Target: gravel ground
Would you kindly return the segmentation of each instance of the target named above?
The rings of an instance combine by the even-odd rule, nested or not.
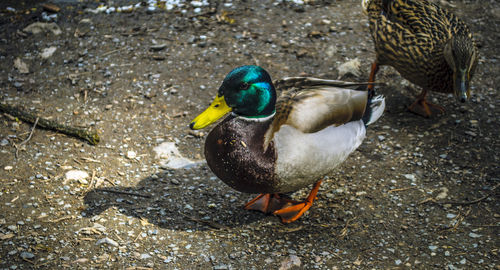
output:
[[[357,0],[333,1],[219,1],[215,3],[188,1],[153,9],[145,3],[135,8],[136,1],[110,1],[115,10],[99,8],[99,1],[52,1],[61,9],[56,13],[47,12],[38,1],[1,1],[0,6],[0,102],[68,125],[98,130],[102,141],[95,146],[55,132],[41,129],[5,114],[0,115],[0,269],[56,268],[87,269],[373,269],[499,269],[499,153],[499,97],[495,85],[499,84],[500,3],[493,1],[439,1],[466,21],[474,32],[480,47],[480,62],[473,82],[471,102],[458,104],[452,96],[430,93],[432,101],[446,107],[446,113],[426,120],[405,110],[420,90],[403,79],[391,68],[382,67],[379,78],[388,84],[377,89],[388,98],[386,114],[369,128],[366,140],[322,185],[316,202],[306,215],[290,225],[283,225],[277,217],[243,210],[241,206],[253,196],[233,191],[214,176],[203,161],[203,144],[207,131],[191,132],[188,123],[210,103],[223,77],[234,67],[245,64],[260,64],[276,79],[283,76],[302,75],[365,81],[374,55],[366,19]],[[356,58],[361,62],[360,74],[344,74],[337,67]],[[26,27],[37,22],[57,24],[37,34],[28,33]],[[301,190],[292,195],[297,198],[304,198],[309,190]]]

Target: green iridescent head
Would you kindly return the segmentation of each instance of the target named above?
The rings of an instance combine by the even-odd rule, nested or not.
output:
[[[275,111],[276,93],[270,75],[262,68],[258,66],[249,65],[239,67],[231,71],[225,78],[218,92],[218,96],[223,96],[228,106],[232,108],[233,112],[239,115],[247,117],[265,117],[270,115]]]
[[[251,118],[261,118],[269,116],[275,112],[276,92],[269,74],[262,68],[258,66],[249,65],[236,68],[227,75],[219,88],[217,96],[210,106],[202,113],[191,122],[190,127],[193,129],[200,129],[205,127],[214,122],[227,113],[231,111],[240,116]]]

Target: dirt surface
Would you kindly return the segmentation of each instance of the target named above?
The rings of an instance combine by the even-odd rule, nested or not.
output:
[[[382,68],[378,79],[388,84],[377,89],[387,97],[387,110],[381,119],[369,127],[366,141],[321,186],[317,201],[306,215],[290,225],[283,225],[277,217],[242,210],[241,206],[253,196],[232,190],[214,176],[205,164],[179,169],[170,169],[156,157],[153,148],[166,142],[174,142],[183,157],[197,161],[202,160],[204,139],[208,131],[190,132],[188,123],[211,102],[223,78],[232,68],[245,64],[258,64],[267,69],[273,78],[294,75],[309,75],[337,79],[339,65],[355,58],[361,61],[361,75],[347,75],[345,80],[366,81],[374,54],[367,23],[358,1],[313,1],[306,4],[277,1],[226,1],[205,5],[203,1],[151,11],[144,5],[130,12],[98,12],[98,1],[53,1],[61,10],[51,19],[38,2],[1,1],[0,6],[0,101],[67,125],[85,127],[98,131],[102,140],[97,146],[51,131],[36,128],[28,141],[33,125],[0,114],[0,269],[56,268],[87,269],[292,269],[393,269],[499,269],[499,157],[500,103],[496,87],[499,83],[500,3],[494,1],[441,1],[468,23],[480,44],[480,61],[472,86],[473,96],[469,103],[460,104],[451,96],[431,92],[431,100],[445,107],[447,113],[426,119],[408,112],[406,108],[420,90],[401,78],[392,68]],[[25,34],[24,27],[49,18],[60,27],[61,33]],[[79,180],[67,179],[67,171],[83,171],[89,176]],[[135,3],[130,1],[111,1],[116,8]],[[44,48],[56,47],[54,54],[43,57]],[[294,193],[294,198],[305,198],[308,189]]]

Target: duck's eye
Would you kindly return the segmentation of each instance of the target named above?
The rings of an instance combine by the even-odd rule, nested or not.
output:
[[[217,108],[221,105],[218,104],[215,104],[214,107]]]
[[[250,85],[248,83],[244,82],[240,85],[240,89],[243,90],[245,90],[249,88]]]

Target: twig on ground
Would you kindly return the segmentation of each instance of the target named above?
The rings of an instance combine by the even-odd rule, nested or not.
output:
[[[402,188],[392,189],[387,192],[389,193],[403,191],[404,191],[416,188],[417,187],[408,187],[406,188]]]
[[[135,266],[131,266],[133,267],[124,268],[127,270],[153,270],[153,268],[147,267]]]
[[[430,202],[435,203],[440,205],[444,205],[448,204],[453,205],[462,205],[462,206],[475,204],[480,202],[486,199],[491,196],[494,192],[495,190],[500,184],[497,184],[497,185],[493,187],[489,193],[477,199],[470,201],[442,201],[444,202],[437,201],[433,198],[427,198],[417,204],[422,204]]]
[[[56,223],[61,222],[61,221],[69,219],[74,219],[75,217],[71,215],[67,215],[69,216],[66,216],[52,220],[48,220],[45,222]]]
[[[35,120],[34,124],[30,133],[27,139],[23,141],[18,145],[14,144],[16,151],[15,156],[17,160],[18,156],[19,147],[28,142],[31,138],[33,134],[37,124],[39,120],[38,116]]]
[[[30,113],[23,111],[19,108],[0,103],[0,111],[11,115],[29,123],[35,123],[36,119],[39,119],[38,126],[42,128],[55,131],[87,141],[92,145],[96,145],[100,140],[99,136],[96,131],[89,131],[85,129],[77,128],[71,126],[67,126],[48,119],[40,118]]]
[[[110,180],[104,177],[104,181],[105,181],[111,184],[112,186],[116,186],[116,184]]]
[[[101,163],[101,161],[90,158],[85,157],[81,157],[81,159],[88,162]]]
[[[136,193],[134,192],[120,191],[108,189],[102,189],[97,191],[106,192],[120,194],[132,196],[136,196],[146,198],[151,198],[151,195]]]
[[[92,174],[91,180],[87,188],[87,192],[90,191],[90,190],[94,184],[95,180],[95,169],[94,171],[93,169]]]
[[[486,199],[491,196],[494,192],[497,187],[500,186],[500,184],[497,184],[496,186],[492,188],[491,192],[477,199],[471,201],[467,201],[459,202],[461,201],[456,202],[452,201],[448,202],[440,202],[443,204],[462,205],[469,205],[478,203]]]
[[[190,220],[198,223],[203,224],[216,229],[227,229],[227,227],[225,226],[211,221],[198,219],[191,216],[185,215],[187,214],[179,213],[183,216]]]
[[[22,258],[23,260],[33,265],[35,265],[35,262],[32,261],[26,258]]]
[[[117,49],[106,52],[101,55],[104,56],[112,54],[123,50],[126,49],[125,47],[123,48]]]

